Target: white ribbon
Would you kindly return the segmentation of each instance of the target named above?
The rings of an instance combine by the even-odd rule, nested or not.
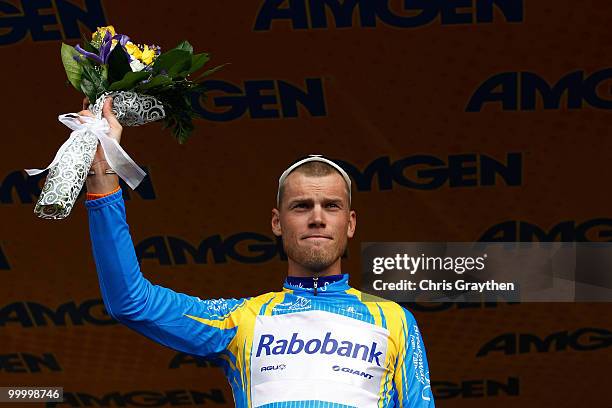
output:
[[[110,129],[108,122],[105,118],[98,119],[93,117],[85,116],[80,116],[74,113],[58,115],[58,120],[73,130],[67,141],[61,146],[52,162],[45,169],[24,169],[31,176],[39,174],[47,170],[57,164],[60,158],[71,142],[77,136],[89,132],[96,136],[100,142],[105,157],[110,167],[133,189],[137,187],[146,175],[146,174],[129,156],[122,148],[117,141],[107,135]],[[80,123],[79,119],[84,122]]]

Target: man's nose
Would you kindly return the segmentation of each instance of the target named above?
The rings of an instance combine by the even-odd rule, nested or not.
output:
[[[309,226],[312,227],[324,227],[325,225],[324,214],[322,206],[318,204],[315,204],[311,212],[311,216],[309,220]]]

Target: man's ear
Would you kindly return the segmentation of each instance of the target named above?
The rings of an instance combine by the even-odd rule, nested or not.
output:
[[[280,222],[280,213],[278,209],[274,208],[272,210],[272,216],[271,223],[272,231],[275,236],[280,237],[282,234],[282,230]]]
[[[354,210],[350,210],[349,215],[349,221],[347,230],[347,234],[348,238],[352,238],[354,235],[356,227],[356,213]]]

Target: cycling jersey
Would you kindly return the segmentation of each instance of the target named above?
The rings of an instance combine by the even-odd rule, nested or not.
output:
[[[220,362],[231,386],[236,407],[433,407],[427,360],[421,335],[412,314],[394,302],[364,300],[361,292],[348,285],[348,274],[329,280],[316,288],[286,280],[282,291],[241,299],[218,299],[204,300],[152,284],[142,276],[128,227],[122,193],[118,191],[111,195],[86,202],[89,216],[92,245],[103,300],[109,314],[117,320],[147,337],[180,352],[213,359]]]

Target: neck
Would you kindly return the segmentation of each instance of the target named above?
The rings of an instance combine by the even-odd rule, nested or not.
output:
[[[326,268],[322,270],[313,270],[305,267],[301,265],[290,259],[288,259],[288,276],[293,277],[315,277],[313,276],[322,277],[327,276],[338,275],[342,274],[341,267],[341,259],[337,259],[334,263],[330,265]]]

